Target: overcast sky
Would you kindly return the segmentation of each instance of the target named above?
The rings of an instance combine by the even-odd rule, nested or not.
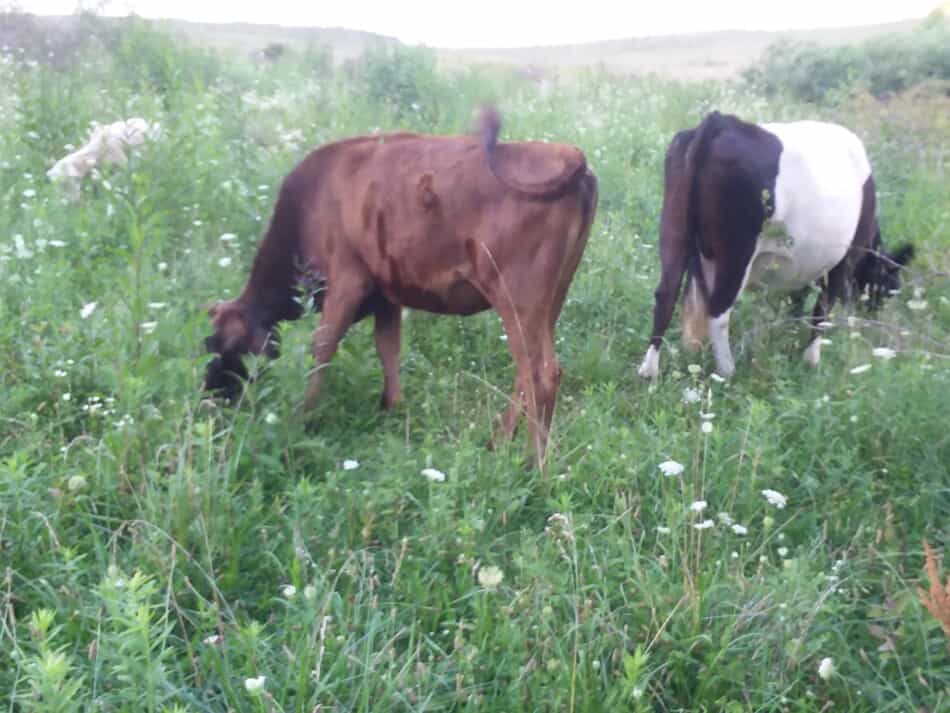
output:
[[[119,0],[108,3],[105,14],[126,15],[130,10],[149,18],[171,17],[197,21],[266,23],[297,26],[340,27],[363,30],[394,36],[407,43],[421,43],[438,47],[504,47],[574,43],[642,36],[730,29],[771,30],[863,25],[923,17],[940,3],[936,0],[677,0],[582,0],[578,2],[543,0],[270,0],[252,2],[201,0]],[[17,0],[21,9],[39,14],[69,14],[76,8],[77,0]],[[84,0],[88,7],[94,0]]]

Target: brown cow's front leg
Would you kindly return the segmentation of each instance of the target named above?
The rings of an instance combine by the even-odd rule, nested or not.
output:
[[[361,281],[354,281],[335,289],[331,287],[324,301],[321,322],[313,336],[312,348],[315,364],[311,374],[304,407],[306,411],[311,411],[316,404],[323,378],[324,368],[334,356],[339,344],[356,317],[361,304],[368,294],[366,284]]]
[[[387,410],[392,408],[400,399],[400,345],[401,311],[400,307],[386,300],[375,312],[375,340],[378,354],[382,364],[384,379],[384,387],[380,404],[381,408]]]

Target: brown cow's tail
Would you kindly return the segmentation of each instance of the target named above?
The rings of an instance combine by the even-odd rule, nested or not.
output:
[[[515,192],[527,197],[539,199],[551,199],[559,197],[571,190],[581,176],[585,175],[587,168],[586,159],[580,150],[574,149],[575,159],[561,175],[545,181],[526,183],[511,176],[506,176],[498,164],[497,146],[501,125],[500,115],[492,105],[483,108],[478,122],[477,131],[489,168],[494,176],[504,185]]]
[[[695,349],[705,341],[708,331],[710,289],[702,268],[703,242],[701,233],[699,183],[700,174],[708,153],[710,142],[724,127],[723,115],[716,110],[707,115],[697,128],[687,148],[685,158],[685,177],[687,184],[687,240],[689,247],[687,262],[688,279],[683,299],[683,340],[686,347]]]

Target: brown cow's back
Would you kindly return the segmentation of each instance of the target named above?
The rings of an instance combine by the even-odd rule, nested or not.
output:
[[[490,307],[485,291],[492,274],[477,275],[468,249],[469,240],[484,246],[497,262],[522,264],[527,272],[541,240],[559,240],[565,223],[577,215],[579,197],[576,191],[551,199],[530,199],[512,190],[490,171],[477,139],[467,136],[434,137],[409,134],[394,134],[339,142],[319,149],[298,167],[305,180],[293,179],[309,187],[300,198],[308,244],[301,246],[306,262],[323,275],[341,271],[327,261],[360,262],[389,301],[438,313],[470,314]],[[528,142],[499,145],[499,168],[524,183],[552,181],[576,169],[584,157],[575,147]],[[518,238],[540,230],[544,234],[530,241]]]

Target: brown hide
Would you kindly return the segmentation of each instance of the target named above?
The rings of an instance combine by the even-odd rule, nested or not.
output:
[[[216,309],[215,327],[220,331],[231,304],[252,321],[245,332],[271,331],[275,322],[300,316],[294,290],[303,273],[319,275],[325,284],[321,323],[312,340],[317,368],[311,376],[306,407],[314,405],[326,365],[350,324],[372,313],[376,321],[376,341],[384,372],[383,407],[391,407],[399,398],[398,360],[400,311],[403,306],[444,314],[468,315],[493,307],[501,316],[518,369],[514,395],[500,427],[501,435],[511,437],[524,409],[538,459],[542,460],[561,371],[554,350],[554,327],[585,246],[596,208],[597,182],[579,149],[573,146],[535,142],[496,144],[500,123],[494,111],[486,111],[476,136],[431,136],[406,133],[359,137],[322,146],[306,157],[284,181],[267,234],[260,244],[249,281],[239,298]],[[255,344],[235,345],[230,341],[233,352],[258,351]]]

